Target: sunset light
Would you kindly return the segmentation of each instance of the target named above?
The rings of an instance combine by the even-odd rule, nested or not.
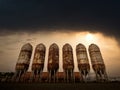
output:
[[[93,41],[94,37],[93,35],[88,33],[85,38],[87,42],[89,42]]]

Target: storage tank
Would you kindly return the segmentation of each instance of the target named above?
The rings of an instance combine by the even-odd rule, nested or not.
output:
[[[56,78],[56,73],[59,67],[59,48],[57,44],[53,43],[49,48],[48,62],[48,66],[49,76],[49,82],[54,81],[55,83],[57,76]]]
[[[66,43],[63,47],[62,49],[63,53],[62,55],[63,57],[63,66],[64,72],[65,76],[64,74],[65,78],[64,76],[65,83],[66,81],[69,82],[70,82],[74,80],[74,72],[73,74],[74,66],[73,56],[73,52],[72,48],[70,44]]]
[[[91,44],[89,47],[89,52],[90,56],[93,69],[95,72],[97,81],[98,80],[107,80],[107,76],[104,62],[103,63],[103,58],[100,51],[99,47],[95,44]]]
[[[15,71],[16,69],[15,77],[18,77],[18,80],[20,78],[22,74],[23,74],[27,71],[29,66],[32,53],[33,48],[31,44],[30,43],[26,43],[28,44],[23,45],[20,52],[17,63],[16,64]]]
[[[86,48],[83,44],[81,44],[81,43],[77,45],[76,48],[76,53],[78,65],[78,68],[80,72],[80,77],[81,75],[82,74],[83,79],[86,80],[86,76],[87,76],[90,70],[90,67],[88,58]],[[81,78],[81,80],[82,80],[82,79]]]
[[[36,46],[33,60],[32,67],[33,76],[32,76],[34,80],[37,79],[37,81],[41,81],[41,74],[43,70],[44,65],[45,57],[46,48],[44,44],[40,43],[42,44],[39,44]]]

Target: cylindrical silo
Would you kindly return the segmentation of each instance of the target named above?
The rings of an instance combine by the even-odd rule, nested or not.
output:
[[[39,44],[36,46],[33,60],[32,67],[33,77],[32,75],[33,79],[37,80],[36,79],[38,80],[36,81],[40,80],[41,82],[41,74],[43,70],[44,65],[45,57],[46,48],[44,44],[40,43],[42,44]]]
[[[30,43],[26,43],[28,44],[23,45],[20,52],[17,63],[16,64],[15,71],[16,69],[15,77],[19,79],[18,80],[20,79],[21,75],[25,73],[28,69],[30,62],[31,57],[33,48],[31,44]]]
[[[63,53],[62,52],[63,58],[63,65],[64,73],[65,75],[64,80],[68,82],[73,81],[74,81],[74,75],[73,71],[74,67],[73,55],[73,51],[71,45],[67,43],[67,44],[64,45],[62,49]]]
[[[54,81],[55,83],[56,79],[56,73],[59,67],[59,48],[57,44],[53,43],[49,48],[48,62],[48,66],[49,76],[49,82]]]
[[[89,52],[90,56],[93,69],[95,72],[97,81],[98,80],[107,80],[107,76],[104,62],[103,61],[103,60],[100,50],[98,46],[94,44],[91,44],[89,47]]]
[[[76,47],[76,53],[78,65],[78,68],[80,72],[80,74],[82,74],[84,80],[85,78],[86,80],[86,77],[90,70],[90,67],[88,58],[86,49],[84,45],[82,44],[78,44]],[[80,76],[81,76],[82,75],[80,75]]]

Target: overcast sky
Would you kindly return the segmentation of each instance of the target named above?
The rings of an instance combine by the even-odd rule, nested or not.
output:
[[[0,33],[5,33],[5,31],[17,32],[18,31],[24,31],[31,32],[43,30],[50,31],[52,31],[57,28],[58,29],[65,29],[69,31],[70,29],[78,31],[85,30],[96,32],[96,30],[105,34],[114,36],[117,38],[119,38],[120,30],[119,22],[120,24],[120,1],[118,0],[73,0],[0,0],[0,28],[2,32]]]
[[[120,55],[119,57],[120,51],[120,1],[116,0],[93,0],[41,0],[0,0],[0,54],[0,71],[14,71],[15,64],[17,60],[21,46],[24,44],[29,42],[33,45],[34,49],[36,45],[40,43],[44,43],[49,49],[49,45],[55,42],[59,45],[60,49],[65,43],[69,43],[73,46],[73,50],[78,43],[82,43],[88,48],[89,44],[94,43],[98,44],[102,50],[103,56],[105,58],[105,62],[107,66],[108,73],[111,75],[116,76],[120,76],[120,73],[118,68],[120,68]],[[92,40],[88,40],[84,41],[88,33],[89,33],[93,36]],[[77,67],[75,70],[77,71]]]

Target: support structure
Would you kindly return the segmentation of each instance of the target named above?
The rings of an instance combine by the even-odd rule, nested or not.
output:
[[[31,78],[33,78],[31,80],[35,82],[41,82],[41,75],[43,70],[45,58],[45,55],[46,49],[45,45],[41,43],[42,44],[38,44],[36,47],[33,60],[32,67],[33,74]]]
[[[81,75],[80,76],[82,75],[82,78],[79,80],[86,82],[87,80],[87,78],[85,77],[87,77],[90,70],[90,67],[88,58],[86,49],[84,45],[80,43],[80,45],[79,43],[76,47],[76,53],[78,64],[78,68],[80,72]]]
[[[49,48],[48,62],[48,66],[49,78],[49,82],[54,82],[55,83],[57,78],[56,75],[57,70],[58,72],[59,64],[59,46],[58,48],[57,44],[53,43]]]
[[[96,80],[101,82],[102,81],[107,81],[108,80],[107,76],[104,62],[99,48],[97,45],[93,44],[92,43],[89,47],[89,52],[90,56],[93,69],[95,72],[96,76]]]
[[[27,72],[29,66],[32,53],[33,48],[31,44],[29,43],[26,44],[22,46],[16,65],[15,70],[16,71],[12,78],[12,81],[21,82],[26,82],[28,79],[30,83],[31,82],[44,82],[55,83],[60,81],[61,82],[69,83],[78,82],[87,82],[89,77],[90,67],[87,52],[86,48],[83,44],[79,43],[80,44],[76,45],[76,54],[78,65],[79,72],[76,73],[78,74],[75,74],[74,69],[74,65],[73,50],[71,45],[67,43],[62,47],[62,51],[63,67],[63,72],[59,73],[58,71],[59,67],[59,48],[57,44],[53,43],[49,48],[48,59],[48,63],[47,67],[48,71],[47,74],[43,72],[44,65],[45,59],[46,48],[44,44],[41,43],[36,46],[35,51],[33,58],[32,65],[32,72],[29,77],[29,73],[28,75]],[[102,55],[98,46],[94,44],[91,44],[88,49],[90,58],[91,60],[92,67],[95,73],[96,77],[96,81],[101,82],[108,81],[108,79],[104,62],[102,56]]]
[[[21,49],[20,54],[19,54],[18,60],[16,65],[15,70],[16,71],[14,77],[13,78],[13,80],[19,82],[21,78],[22,75],[25,74],[25,72],[28,70],[29,64],[30,63],[31,55],[32,55],[32,49],[33,49],[32,46],[30,43],[27,43],[27,44],[23,45]],[[23,79],[23,80],[25,80]],[[24,77],[23,77],[24,78]]]
[[[63,52],[62,56],[63,54],[63,67],[65,76],[64,79],[66,81],[63,81],[69,83],[70,82],[74,82],[74,78],[75,80],[73,72],[74,66],[73,55],[73,51],[71,45],[67,43],[67,44],[64,45],[62,49]]]

